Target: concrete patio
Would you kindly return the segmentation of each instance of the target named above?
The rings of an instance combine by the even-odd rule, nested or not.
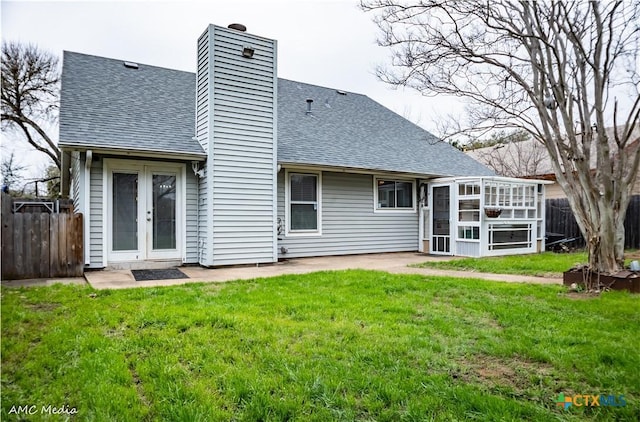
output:
[[[549,278],[526,276],[453,271],[409,267],[409,265],[430,261],[449,260],[453,257],[443,257],[431,256],[419,253],[386,253],[376,254],[306,258],[291,259],[270,265],[215,268],[211,269],[194,266],[181,267],[180,270],[190,278],[180,279],[136,281],[130,270],[98,271],[86,271],[85,276],[88,283],[96,289],[115,289],[139,287],[166,286],[177,285],[196,282],[223,282],[241,279],[249,279],[278,276],[288,274],[299,274],[330,270],[362,269],[386,271],[393,273],[449,276],[454,277],[469,277],[508,282],[519,282],[543,284],[561,284],[561,278]]]

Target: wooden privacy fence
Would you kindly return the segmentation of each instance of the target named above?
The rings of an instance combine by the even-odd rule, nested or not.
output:
[[[64,277],[82,276],[84,267],[83,258],[83,221],[82,214],[74,214],[70,208],[67,213],[59,213],[55,208],[27,206],[21,208],[36,212],[19,212],[11,197],[3,193],[2,198],[2,233],[1,272],[2,280],[17,279]]]
[[[585,242],[580,231],[567,199],[563,198],[560,199],[546,199],[546,233],[554,233],[563,234],[565,238],[579,238],[574,244],[579,247],[585,246]],[[631,248],[635,249],[640,248],[640,194],[632,197],[628,206],[625,221],[625,248],[629,249]]]

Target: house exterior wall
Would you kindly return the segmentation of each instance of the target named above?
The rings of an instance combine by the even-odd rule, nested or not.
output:
[[[104,239],[103,235],[104,225],[103,212],[109,198],[104,198],[103,193],[103,160],[94,160],[92,162],[90,172],[90,188],[89,211],[89,230],[90,234],[89,253],[89,268],[101,268],[106,266],[106,262],[104,262]]]
[[[82,195],[81,194],[81,188],[82,184],[81,181],[82,177],[81,170],[85,164],[81,159],[80,152],[76,151],[71,152],[70,171],[70,197],[73,202],[75,212],[83,212],[83,207],[81,204]]]
[[[278,247],[288,249],[287,253],[279,253],[280,258],[390,252],[418,251],[419,229],[418,211],[412,212],[374,212],[374,175],[330,172],[325,170],[321,175],[321,209],[322,231],[321,235],[300,236],[286,236],[283,232],[279,237]],[[285,169],[278,172],[278,216],[283,226],[285,222]]]
[[[200,235],[200,243],[206,246],[200,259],[201,264],[209,266],[271,262],[277,261],[275,231],[276,175],[276,109],[277,87],[275,41],[233,30],[210,25],[198,42],[198,62],[196,112],[196,136],[208,155],[204,176],[201,180],[201,196],[200,213],[206,216]],[[252,58],[242,57],[244,46],[251,46],[255,51]]]
[[[199,38],[197,44],[196,104],[195,131],[196,137],[205,152],[209,153],[209,144],[211,128],[213,105],[213,86],[211,79],[211,59],[210,55],[211,45],[211,37],[208,29]],[[205,265],[210,264],[211,260],[209,244],[213,241],[212,227],[208,216],[213,214],[209,197],[211,173],[208,165],[202,163],[202,175],[199,179],[198,188],[199,201],[198,206],[198,263]]]
[[[186,222],[185,245],[185,263],[198,263],[198,179],[191,169],[187,165],[186,177],[185,208]]]
[[[560,185],[556,182],[553,183],[545,186],[545,193],[546,199],[551,199],[566,198],[566,196]]]

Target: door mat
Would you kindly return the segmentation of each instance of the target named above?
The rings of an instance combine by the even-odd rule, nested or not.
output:
[[[160,280],[175,279],[180,279],[189,278],[188,276],[175,267],[170,269],[160,269],[138,270],[131,270],[132,273],[136,281]]]

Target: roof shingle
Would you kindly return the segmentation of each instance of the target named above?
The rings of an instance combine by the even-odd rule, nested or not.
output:
[[[471,176],[494,175],[491,170],[419,127],[364,95],[282,79],[278,79],[278,162],[408,173],[437,176]],[[60,145],[64,147],[111,148],[197,155],[205,153],[194,139],[195,97],[195,74],[140,64],[138,69],[125,68],[123,61],[65,51],[63,69],[60,120]],[[312,113],[307,115],[307,98],[313,99]]]

